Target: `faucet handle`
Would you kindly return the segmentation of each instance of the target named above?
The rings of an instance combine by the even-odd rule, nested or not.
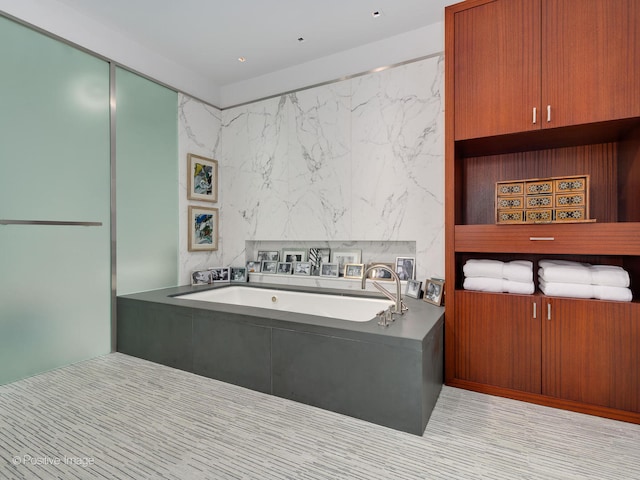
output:
[[[389,322],[387,314],[387,311],[381,310],[375,315],[379,318],[378,323],[378,325],[385,327],[389,327]]]

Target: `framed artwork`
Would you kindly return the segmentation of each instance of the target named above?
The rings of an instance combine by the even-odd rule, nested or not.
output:
[[[188,238],[188,251],[214,251],[218,249],[218,209],[192,206],[188,207],[188,221],[189,225]]]
[[[280,259],[279,256],[279,252],[277,251],[258,251],[257,260],[258,262],[267,261],[276,261],[276,262]]]
[[[353,264],[345,264],[344,271],[344,277],[352,279],[362,279],[364,270],[364,264]]]
[[[188,170],[187,175],[187,193],[188,199],[213,202],[217,202],[218,198],[218,161],[193,154],[188,154],[187,157]]]
[[[393,281],[392,274],[388,271],[384,269],[380,268],[374,268],[367,273],[367,278],[374,280],[381,281]],[[395,267],[393,263],[374,262],[374,263],[368,264],[367,268],[368,268],[374,265],[384,265],[393,271],[395,271]]]
[[[268,273],[273,274],[277,273],[278,261],[266,260],[261,262],[261,269],[262,273]]]
[[[444,290],[444,280],[428,279],[425,283],[424,295],[423,300],[429,303],[440,306],[442,303],[442,298]]]
[[[331,263],[337,263],[339,266],[339,274],[343,276],[345,264],[359,264],[361,261],[361,250],[334,250],[331,254]]]
[[[226,282],[230,281],[230,267],[217,267],[215,268],[210,268],[211,275],[214,282]]]
[[[198,271],[193,271],[191,275],[191,284],[194,285],[213,284],[213,279],[211,273],[211,271],[207,270],[202,270]]]
[[[248,261],[246,265],[246,266],[248,273],[259,273],[261,270],[261,262],[257,261]]]
[[[290,274],[292,273],[293,263],[291,262],[278,262],[277,269],[277,273],[280,274]]]
[[[230,279],[232,283],[246,283],[248,280],[248,271],[246,267],[230,267]]]
[[[412,297],[417,299],[420,298],[421,288],[422,281],[410,280],[407,281],[407,282],[405,294],[407,296]]]
[[[415,271],[415,257],[397,257],[396,262],[395,271],[400,279],[401,280],[407,280],[414,279]]]
[[[307,260],[306,256],[307,252],[306,250],[290,249],[283,249],[281,258],[283,262],[302,262]]]
[[[338,277],[339,275],[339,265],[336,263],[322,263],[320,267],[320,276],[329,277]]]
[[[295,275],[311,275],[312,266],[310,262],[297,262],[294,264],[293,273]]]

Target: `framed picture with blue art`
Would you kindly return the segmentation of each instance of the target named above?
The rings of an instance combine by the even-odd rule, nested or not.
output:
[[[189,225],[188,238],[188,251],[214,251],[218,249],[218,208],[212,208],[189,206],[188,211],[188,221]]]
[[[218,192],[218,161],[193,154],[188,154],[187,158],[188,168],[187,177],[188,199],[213,202],[217,202]]]

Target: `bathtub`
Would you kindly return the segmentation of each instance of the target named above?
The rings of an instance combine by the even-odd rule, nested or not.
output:
[[[332,318],[356,322],[366,322],[374,319],[378,312],[388,309],[394,303],[386,299],[380,299],[300,292],[239,286],[230,286],[228,287],[181,295],[176,298],[261,308]]]

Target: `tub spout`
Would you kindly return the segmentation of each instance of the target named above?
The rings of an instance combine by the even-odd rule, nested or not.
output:
[[[394,313],[402,314],[407,310],[407,307],[403,305],[401,293],[401,283],[397,273],[387,266],[382,264],[375,264],[366,269],[363,275],[361,287],[364,290],[366,286],[367,274],[373,269],[381,269],[390,273],[396,284],[396,293],[395,297],[375,281],[373,282],[376,287],[390,299],[395,302],[395,309]]]

